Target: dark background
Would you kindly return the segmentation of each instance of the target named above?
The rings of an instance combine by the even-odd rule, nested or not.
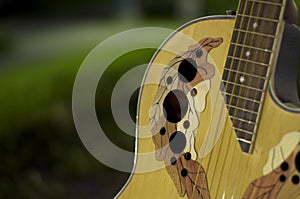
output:
[[[226,9],[236,10],[238,0],[191,0],[183,6],[182,1],[168,0],[163,1],[151,0],[44,0],[1,0],[0,5],[0,162],[0,198],[112,198],[126,181],[129,174],[113,170],[102,164],[89,154],[81,142],[74,126],[71,109],[73,84],[77,71],[85,57],[99,42],[116,33],[132,28],[150,26],[164,27],[175,29],[187,21],[206,15],[224,15]],[[111,91],[115,83],[126,71],[139,64],[148,63],[156,49],[144,49],[131,52],[117,59],[106,72],[101,81],[107,87],[98,89],[96,99],[96,107],[99,121],[112,141],[122,148],[133,151],[134,145],[133,138],[123,133],[117,126],[113,120],[109,108]],[[136,94],[129,107],[133,116],[135,112]]]

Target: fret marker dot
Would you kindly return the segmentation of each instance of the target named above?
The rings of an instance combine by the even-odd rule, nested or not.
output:
[[[246,57],[249,57],[251,55],[250,51],[247,51],[246,53]]]
[[[253,27],[255,30],[258,26],[258,23],[256,22],[253,23]]]
[[[239,80],[240,80],[241,83],[245,82],[245,80],[244,76],[241,76]]]

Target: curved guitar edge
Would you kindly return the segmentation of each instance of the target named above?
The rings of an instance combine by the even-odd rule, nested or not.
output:
[[[140,116],[139,115],[140,100],[143,89],[143,86],[147,75],[151,64],[157,55],[168,41],[172,39],[177,32],[191,25],[196,23],[200,23],[204,21],[213,20],[235,20],[235,16],[221,15],[216,15],[214,16],[209,16],[198,18],[186,23],[177,29],[167,38],[165,40],[154,54],[147,67],[142,81],[139,93],[138,101],[137,106],[137,116]],[[135,148],[134,146],[135,152],[133,166],[132,172],[131,173],[127,181],[116,195],[114,198],[120,198],[122,194],[128,186],[130,182],[131,182],[136,170],[138,155],[138,123],[136,123],[135,140]],[[138,117],[137,117],[136,121],[138,121]]]
[[[286,134],[278,145],[274,146],[269,152],[269,158],[263,170],[264,175],[252,181],[248,186],[242,198],[245,199],[270,198],[293,198],[300,195],[300,189],[296,186],[299,184],[300,174],[300,131],[295,131]]]
[[[279,105],[272,90],[272,85],[269,85],[270,90],[266,94],[264,105],[254,149],[251,155],[246,155],[241,152],[238,145],[234,136],[228,136],[233,134],[231,125],[224,126],[223,140],[218,142],[214,147],[215,154],[209,153],[209,157],[214,167],[207,172],[207,184],[212,198],[229,198],[234,193],[238,198],[242,198],[249,184],[255,180],[260,178],[264,175],[263,168],[267,161],[269,156],[267,152],[279,143],[283,136],[289,132],[300,131],[299,120],[300,122],[300,115],[298,109],[290,108],[284,108],[285,104]],[[142,139],[138,139],[138,134],[144,133],[137,124],[136,134],[134,167],[130,177],[125,185],[117,195],[116,198],[169,198],[183,198],[179,195],[173,182],[165,168],[152,172],[140,174],[135,171],[138,171],[142,161],[137,157],[147,149],[154,149],[154,145],[151,138],[146,142]],[[225,60],[231,34],[233,22],[233,17],[218,17],[208,17],[192,21],[178,29],[180,31],[194,25],[198,28],[187,32],[193,36],[197,30],[197,41],[209,37],[220,37],[224,38],[224,45],[212,51],[211,55],[219,71],[223,70]],[[153,98],[157,88],[151,88],[143,86],[146,81],[146,77],[150,72],[153,76],[153,69],[150,70],[150,65],[156,60],[157,56],[165,55],[165,53],[159,49],[153,57],[144,77],[142,86],[140,92],[138,104],[138,124],[145,123],[149,116],[145,112],[149,112],[149,106],[152,105],[152,100],[146,98]],[[207,164],[205,157],[196,160],[203,163],[199,168],[207,170],[209,163]],[[197,142],[197,152],[200,147],[199,143],[204,142],[201,133],[197,135]],[[201,116],[202,124],[208,125],[213,121],[208,118]],[[174,32],[171,36],[167,38],[160,48],[164,47],[178,32]],[[149,164],[158,162],[154,159],[144,163]],[[220,186],[226,188],[226,193],[219,190]],[[170,61],[173,55],[163,58]],[[223,170],[223,166],[225,170],[224,178],[221,177]],[[179,46],[183,52],[187,48]],[[226,143],[231,143],[232,146],[226,146]],[[230,175],[234,176],[231,178],[225,178]],[[160,72],[154,74],[160,76]],[[226,163],[227,159],[232,163]],[[154,92],[150,94],[145,91]],[[187,194],[183,197],[187,199]],[[219,158],[218,151],[221,153]],[[241,177],[236,174],[242,174]],[[228,118],[225,120],[230,122]],[[221,32],[220,28],[223,28]]]

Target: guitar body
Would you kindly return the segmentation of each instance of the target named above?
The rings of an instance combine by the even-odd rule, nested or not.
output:
[[[286,106],[277,99],[273,86],[274,69],[268,84],[260,111],[259,125],[256,130],[255,141],[249,153],[243,152],[239,143],[226,107],[224,96],[220,92],[221,81],[232,36],[236,18],[219,16],[195,20],[185,25],[167,39],[153,58],[146,72],[140,94],[138,111],[135,168],[128,182],[116,197],[123,198],[261,198],[293,198],[300,199],[300,110]],[[198,57],[203,58],[195,64],[202,65],[206,72],[195,76],[193,81],[190,80],[186,91],[177,82],[172,88],[168,88],[176,78],[167,79],[165,70],[180,53],[181,57],[193,55],[185,54],[188,50],[192,51],[197,43],[206,48]],[[167,104],[173,101],[168,99],[170,90],[174,90],[174,87],[186,96],[191,95],[196,99],[187,98],[188,113],[194,112],[197,116],[189,118],[188,124],[186,114],[182,114],[177,121],[172,121]],[[168,114],[152,112],[156,105],[165,108]],[[173,131],[177,132],[176,137],[177,148],[171,144]],[[191,103],[197,104],[195,110],[190,108]],[[180,65],[175,67],[175,72],[181,70]],[[240,81],[247,81],[247,78],[243,76]],[[187,137],[180,139],[179,133]],[[193,88],[197,89],[197,93],[192,93]],[[164,126],[162,131],[160,125]]]

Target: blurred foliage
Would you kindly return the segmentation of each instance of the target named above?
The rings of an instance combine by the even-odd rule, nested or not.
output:
[[[79,48],[69,52],[61,52],[58,48],[56,53],[44,57],[35,62],[17,62],[8,68],[2,67],[0,75],[0,159],[2,163],[0,167],[0,198],[87,198],[111,198],[126,180],[127,174],[113,171],[100,163],[86,151],[77,134],[73,123],[71,109],[73,83],[78,69],[87,54],[87,48]],[[109,108],[112,89],[121,75],[135,66],[149,62],[155,50],[151,49],[143,49],[126,54],[118,58],[105,72],[105,76],[101,79],[101,83],[106,86],[98,89],[96,96],[96,108],[99,121],[110,139],[119,146],[128,150],[133,150],[133,139],[119,129],[112,119],[112,114]],[[5,0],[0,3],[0,15],[4,17],[49,15],[53,16],[57,14],[66,15],[73,13],[78,16],[96,12],[100,16],[112,16],[111,11],[115,9],[114,1],[104,0],[100,1],[96,0],[82,1],[84,0],[41,1],[33,0],[29,1]],[[155,16],[172,17],[173,9],[171,0],[163,1],[142,0],[141,5],[146,16]],[[238,0],[221,1],[217,0],[210,0],[205,3],[207,14],[220,15],[225,14],[226,9],[236,9]],[[14,36],[15,32],[11,33],[1,27],[0,36],[0,59],[5,57],[9,52],[14,50]],[[161,26],[177,28],[178,24],[175,18],[172,22],[168,21]],[[136,92],[130,105],[132,116],[135,111],[136,97]],[[101,28],[106,32],[108,28],[112,32],[119,30],[102,24]],[[117,21],[117,27],[124,27],[124,21]],[[161,22],[157,21],[151,24],[159,26]],[[100,41],[98,40],[91,44],[94,46]],[[75,38],[79,40],[83,39],[80,35]],[[56,26],[57,29],[64,28],[63,26]],[[37,30],[34,34],[41,34]],[[65,39],[71,37],[66,34]],[[149,23],[143,22],[146,27]]]
[[[134,151],[134,139],[120,129],[114,120],[111,109],[111,99],[113,90],[118,80],[127,72],[134,67],[149,63],[152,56],[155,53],[156,49],[139,49],[125,54],[121,56],[112,63],[107,69],[102,76],[98,84],[103,86],[98,86],[96,96],[96,107],[98,119],[101,126],[103,130],[113,143],[122,148],[129,151]],[[131,115],[136,115],[137,99],[137,93],[133,93],[132,100],[128,106],[128,110],[130,108]],[[134,81],[141,82],[143,77],[137,77]],[[131,120],[135,121],[135,117],[127,118],[127,120]],[[131,129],[131,132],[135,132],[135,128],[134,125]],[[123,96],[117,96],[121,98]]]
[[[173,1],[172,0],[158,1],[148,0],[145,0],[141,1],[141,6],[143,10],[143,14],[144,12],[146,16],[159,17],[167,17],[172,15],[173,12],[174,14],[174,7],[172,4]]]
[[[0,83],[1,115],[0,137],[1,161],[5,163],[0,166],[1,175],[0,190],[0,198],[56,198],[62,196],[66,192],[63,181],[68,180],[68,176],[72,177],[93,176],[103,167],[86,152],[81,146],[80,140],[76,135],[72,121],[71,110],[71,100],[72,86],[77,69],[83,57],[75,55],[68,60],[61,60],[53,62],[49,60],[47,64],[43,63],[43,67],[39,66],[29,66],[25,69],[16,68],[13,70],[1,75]]]

